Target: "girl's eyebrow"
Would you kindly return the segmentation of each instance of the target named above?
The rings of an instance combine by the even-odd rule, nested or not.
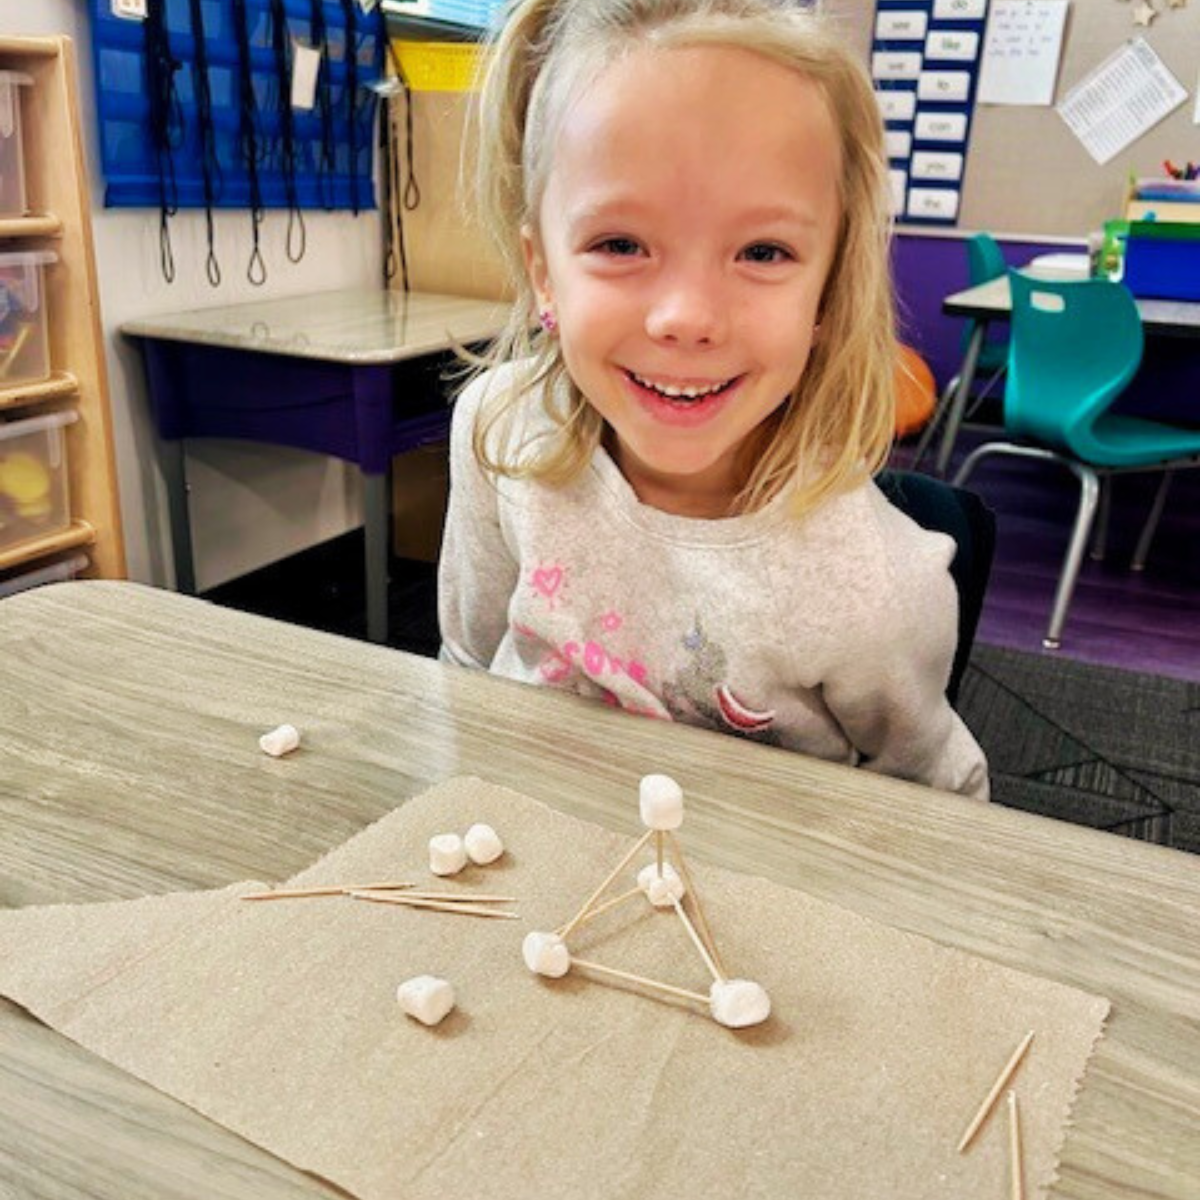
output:
[[[567,226],[572,231],[596,221],[624,217],[634,217],[652,213],[652,207],[639,197],[614,197],[593,201],[583,202],[567,211]],[[734,217],[735,223],[757,225],[788,224],[812,227],[820,223],[815,215],[803,208],[785,204],[769,204],[738,210]]]

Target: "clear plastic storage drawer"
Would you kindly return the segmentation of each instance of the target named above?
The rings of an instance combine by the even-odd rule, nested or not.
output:
[[[62,411],[39,416],[0,421],[0,554],[23,543],[65,530],[71,522],[64,429],[78,418],[74,411]]]

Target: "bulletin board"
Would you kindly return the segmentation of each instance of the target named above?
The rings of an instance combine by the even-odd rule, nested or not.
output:
[[[965,231],[985,230],[1000,235],[1082,238],[1119,212],[1129,174],[1162,175],[1162,160],[1200,159],[1200,128],[1193,121],[1200,56],[1200,0],[1190,0],[1185,7],[1165,10],[1148,28],[1133,25],[1132,4],[1101,0],[1071,0],[1055,96],[1056,102],[1127,40],[1142,36],[1189,93],[1185,103],[1105,165],[1097,165],[1052,106],[1032,108],[975,104],[956,227]],[[824,0],[823,6],[869,63],[876,11],[874,0]]]

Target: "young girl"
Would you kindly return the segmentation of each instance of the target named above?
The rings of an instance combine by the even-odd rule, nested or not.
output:
[[[790,0],[526,0],[515,7],[494,49],[481,97],[479,185],[484,212],[513,272],[517,299],[511,328],[456,405],[451,448],[452,490],[439,582],[443,659],[516,679],[566,689],[641,714],[687,722],[983,798],[988,782],[983,754],[944,696],[957,636],[952,540],[925,532],[887,503],[871,480],[891,444],[895,347],[887,258],[889,223],[880,119],[869,81],[847,48]]]

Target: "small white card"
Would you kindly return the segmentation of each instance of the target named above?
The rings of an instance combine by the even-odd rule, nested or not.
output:
[[[961,180],[964,160],[962,154],[949,152],[918,152],[913,154],[910,169],[913,180],[939,180],[949,182],[957,182]]]
[[[912,135],[908,131],[889,130],[885,131],[885,148],[888,159],[904,159],[910,156],[912,145]]]
[[[891,211],[893,216],[903,215],[904,210],[907,181],[906,173],[902,170],[892,169],[888,173],[889,186],[891,198]]]
[[[886,121],[912,121],[916,106],[916,93],[912,90],[887,90],[876,93],[882,117]]]
[[[322,54],[316,49],[294,41],[293,46],[292,69],[291,104],[294,109],[311,110],[315,102],[316,90]]]
[[[969,73],[960,71],[922,71],[919,77],[918,86],[918,98],[922,100],[949,102],[966,102],[969,92],[971,77]]]
[[[975,32],[954,30],[930,33],[925,44],[926,59],[973,62],[977,57],[980,43],[979,34]]]
[[[920,141],[960,142],[965,140],[967,129],[967,118],[965,113],[943,113],[929,111],[918,114],[915,127],[915,138]]]
[[[909,216],[936,219],[952,220],[956,218],[959,200],[958,190],[923,188],[914,187],[909,190],[907,212]]]
[[[111,0],[111,12],[115,17],[133,20],[145,20],[148,14],[147,5],[147,0]]]
[[[987,13],[987,0],[935,0],[933,12],[934,19],[982,19]]]
[[[887,10],[879,13],[877,17],[875,36],[881,40],[920,40],[925,37],[928,23],[928,14],[924,11]]]
[[[915,80],[921,75],[922,55],[917,53],[876,52],[872,56],[872,77],[878,80]]]

